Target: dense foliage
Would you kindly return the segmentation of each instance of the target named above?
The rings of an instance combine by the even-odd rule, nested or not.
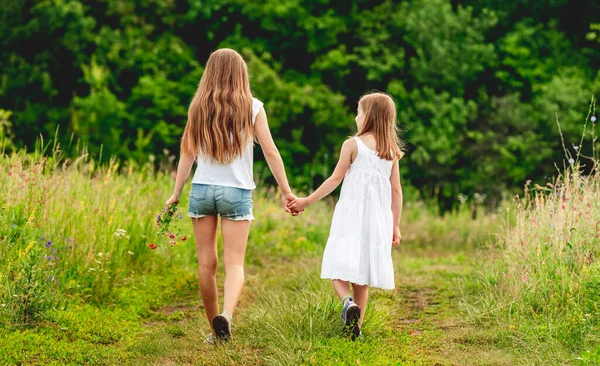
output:
[[[1,0],[0,11],[0,108],[11,112],[10,123],[0,123],[0,136],[11,136],[16,147],[32,146],[39,134],[53,136],[58,126],[63,148],[79,140],[89,146],[90,152],[142,164],[157,156],[178,154],[178,140],[186,119],[187,106],[203,70],[202,66],[212,50],[227,46],[239,50],[249,63],[254,94],[265,102],[269,120],[295,185],[307,188],[321,181],[333,167],[341,141],[353,131],[353,115],[358,97],[371,89],[386,90],[395,98],[409,151],[402,174],[424,197],[435,198],[447,209],[459,192],[471,196],[477,192],[496,199],[504,189],[519,188],[526,179],[542,180],[555,172],[553,163],[563,160],[555,119],[557,111],[569,149],[577,140],[589,97],[600,89],[599,5],[596,1],[538,0],[499,1],[481,0],[344,1],[270,0],[258,2],[239,0]]]

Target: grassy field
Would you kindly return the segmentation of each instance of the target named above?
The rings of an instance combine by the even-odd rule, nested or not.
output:
[[[553,298],[537,298],[548,289],[537,277],[546,264],[538,246],[528,252],[506,238],[536,235],[523,224],[540,205],[528,204],[508,214],[488,214],[472,220],[467,209],[441,218],[420,203],[406,202],[401,247],[393,251],[396,274],[396,291],[372,291],[361,340],[352,342],[341,334],[340,306],[328,281],[319,279],[320,261],[331,218],[332,201],[319,204],[297,219],[286,215],[277,205],[276,192],[262,187],[255,194],[255,216],[246,259],[246,285],[234,323],[234,342],[216,348],[202,343],[209,330],[199,299],[195,250],[190,220],[176,217],[169,231],[156,226],[156,217],[173,185],[170,177],[146,167],[131,168],[113,163],[101,168],[86,158],[66,162],[57,151],[51,156],[16,154],[0,158],[1,210],[0,215],[0,364],[76,364],[231,365],[359,364],[488,365],[594,363],[600,350],[594,348],[597,326],[598,266],[589,259],[598,244],[577,252],[578,266],[556,260],[556,267],[572,265],[554,281],[567,287],[554,287],[565,298],[556,299],[552,310],[538,304]],[[527,281],[506,275],[526,267]],[[581,313],[581,319],[568,329],[569,317]],[[581,242],[576,235],[570,235],[571,248]]]

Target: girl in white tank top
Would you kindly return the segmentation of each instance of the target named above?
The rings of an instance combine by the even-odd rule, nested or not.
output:
[[[216,340],[227,340],[231,338],[231,323],[244,283],[244,258],[252,216],[252,191],[255,187],[252,174],[254,137],[258,141],[270,168],[280,188],[282,205],[289,212],[287,204],[295,199],[289,186],[280,154],[272,139],[262,102],[252,97],[246,65],[242,58],[236,51],[229,49],[219,49],[210,55],[197,90],[188,110],[188,119],[183,136],[175,186],[172,196],[166,202],[167,206],[178,203],[185,183],[195,160],[197,168],[193,178],[188,216],[192,217],[198,256],[201,295],[211,332],[204,342],[215,344]],[[222,312],[219,311],[218,293],[216,283],[217,254],[216,235],[219,215],[225,253],[225,289]],[[228,91],[229,95],[224,95],[224,91]]]

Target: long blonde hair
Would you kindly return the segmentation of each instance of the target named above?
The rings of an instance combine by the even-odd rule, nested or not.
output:
[[[201,155],[211,161],[223,164],[230,163],[241,156],[245,147],[252,141],[253,135],[252,110],[252,99],[247,68],[246,64],[241,55],[231,49],[224,48],[213,52],[207,62],[197,90],[189,106],[187,123],[182,137],[181,148],[182,154]]]
[[[358,137],[372,132],[376,140],[378,157],[388,160],[394,160],[401,159],[404,155],[404,144],[399,137],[399,131],[396,119],[396,107],[391,97],[387,94],[379,92],[375,92],[364,95],[358,103],[364,114],[364,121],[361,129],[358,133]]]

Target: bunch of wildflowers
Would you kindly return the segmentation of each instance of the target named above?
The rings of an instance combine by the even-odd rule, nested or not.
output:
[[[156,217],[156,223],[158,227],[158,233],[156,242],[149,244],[150,249],[154,250],[160,247],[168,248],[176,245],[179,241],[184,242],[188,239],[186,235],[181,235],[181,231],[177,225],[175,220],[180,221],[182,220],[182,212],[177,206],[177,204],[172,204],[162,210]]]

